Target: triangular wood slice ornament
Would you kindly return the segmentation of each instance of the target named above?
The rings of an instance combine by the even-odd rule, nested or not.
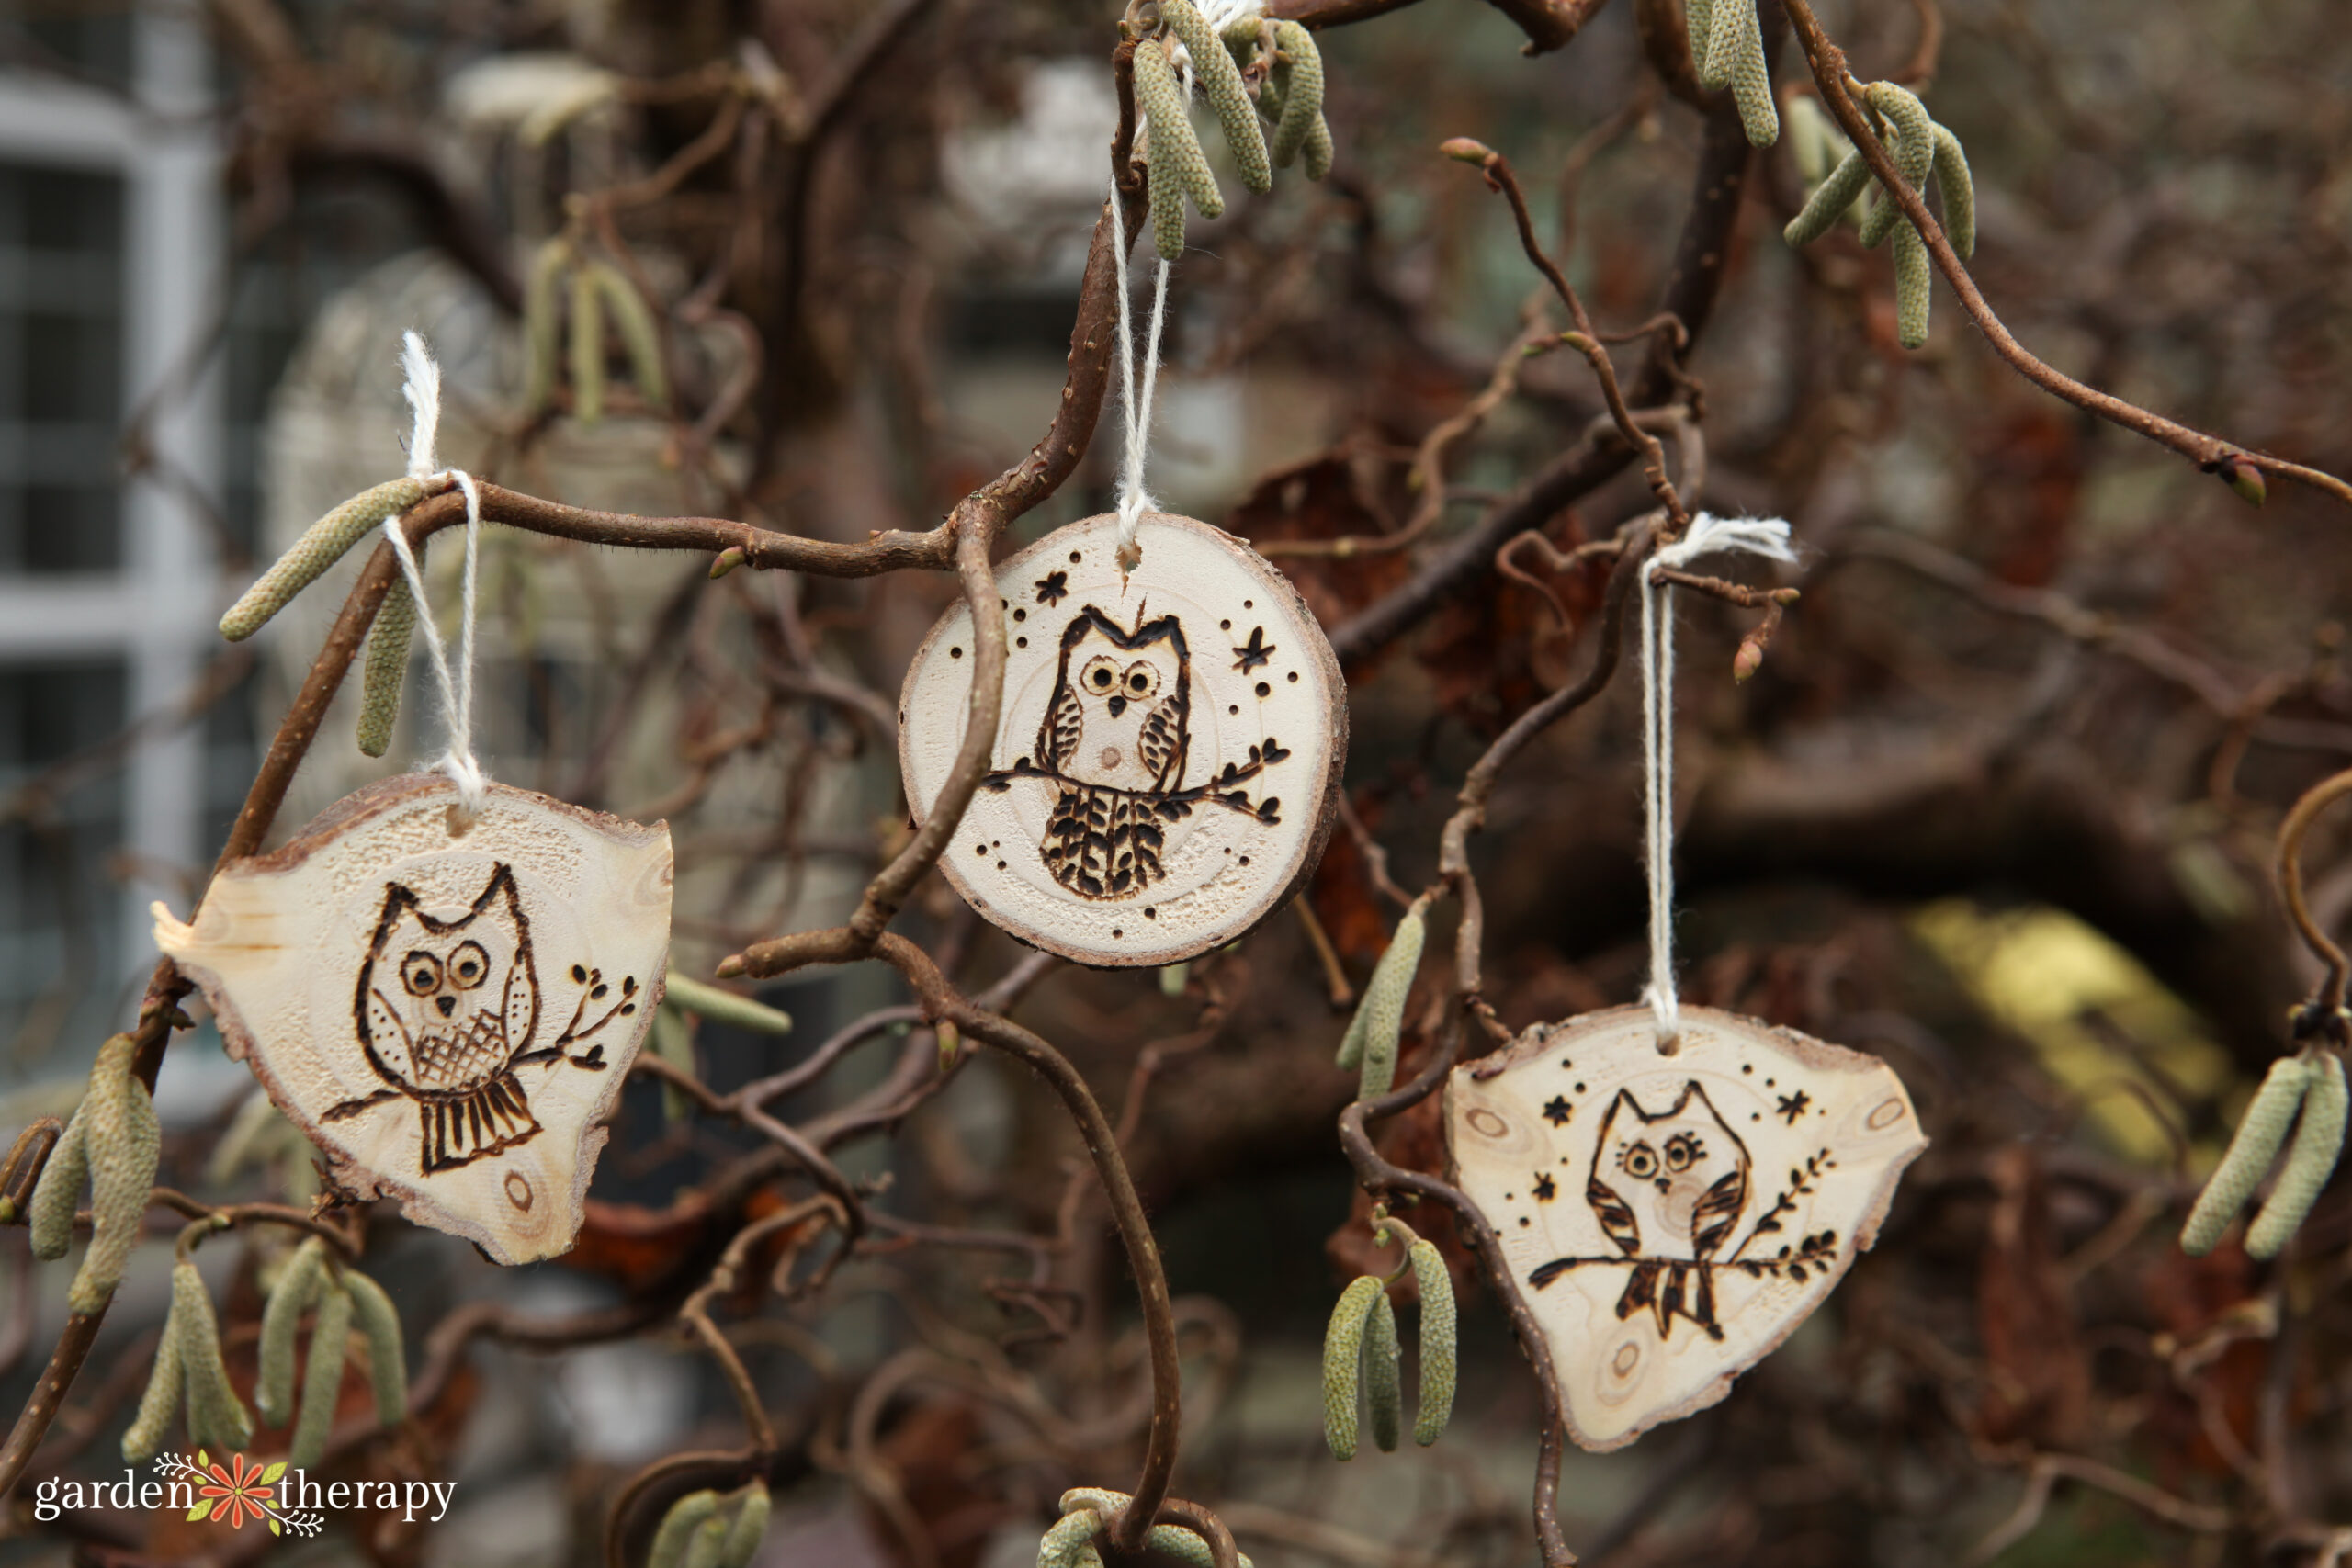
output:
[[[1722,1400],[1738,1375],[1773,1350],[1824,1300],[1860,1252],[1872,1246],[1903,1170],[1928,1145],[1903,1084],[1879,1059],[1713,1009],[1683,1007],[1677,1052],[1659,1052],[1652,1010],[1624,1007],[1528,1030],[1503,1054],[1455,1068],[1448,1084],[1444,1118],[1456,1180],[1498,1235],[1511,1289],[1546,1337],[1567,1432],[1584,1449],[1604,1452]]]
[[[343,799],[277,852],[232,863],[214,879],[192,923],[182,924],[157,904],[156,942],[205,992],[231,1054],[247,1062],[278,1107],[328,1155],[336,1182],[359,1193],[397,1196],[410,1219],[469,1238],[501,1264],[560,1255],[571,1246],[608,1115],[661,998],[669,937],[673,859],[666,825],[647,827],[493,784],[480,813],[458,831],[456,786],[436,774],[381,781]]]
[[[1346,690],[1319,626],[1289,581],[1239,539],[1195,520],[1148,513],[1139,525],[1140,564],[1123,573],[1116,559],[1118,518],[1106,513],[1061,528],[999,567],[1008,653],[1003,710],[990,770],[940,862],[955,886],[986,918],[1025,942],[1092,966],[1165,966],[1236,940],[1281,902],[1316,863],[1333,823],[1347,740]],[[910,666],[899,703],[900,759],[909,798],[918,821],[927,817],[963,742],[975,649],[970,611],[959,603],[935,626]]]

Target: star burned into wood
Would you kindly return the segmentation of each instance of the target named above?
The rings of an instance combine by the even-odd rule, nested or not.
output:
[[[1722,1400],[1736,1377],[1778,1347],[1825,1298],[1859,1253],[1872,1246],[1903,1170],[1928,1145],[1900,1079],[1879,1059],[1713,1009],[1683,1007],[1678,1051],[1660,1054],[1651,1010],[1625,1007],[1528,1030],[1502,1055],[1456,1068],[1448,1082],[1445,1123],[1456,1179],[1499,1235],[1511,1288],[1539,1323],[1549,1345],[1567,1432],[1585,1450],[1604,1452]]]
[[[941,862],[956,889],[985,917],[1023,942],[1090,965],[1135,966],[1171,964],[1237,939],[1278,905],[1315,864],[1332,827],[1348,734],[1344,682],[1318,625],[1288,581],[1240,540],[1197,521],[1148,513],[1138,527],[1141,564],[1129,575],[1118,570],[1115,515],[1091,517],[1050,535],[1000,567],[1008,651],[1003,711],[991,767]],[[927,817],[964,739],[974,652],[970,611],[959,604],[941,619],[910,667],[899,706],[901,767],[916,819]]]
[[[607,1116],[659,1002],[668,944],[673,870],[669,833],[495,784],[470,826],[453,833],[456,786],[438,775],[410,775],[373,784],[343,799],[277,852],[232,863],[213,881],[193,922],[182,925],[157,903],[156,942],[206,993],[231,1055],[247,1062],[278,1107],[328,1155],[336,1182],[359,1193],[397,1196],[410,1219],[469,1238],[503,1265],[557,1256],[572,1245]]]

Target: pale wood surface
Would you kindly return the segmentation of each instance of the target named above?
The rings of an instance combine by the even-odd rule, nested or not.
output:
[[[342,800],[277,852],[232,863],[213,883],[193,921],[183,925],[157,904],[156,942],[205,991],[231,1054],[247,1062],[279,1107],[329,1156],[337,1182],[362,1194],[397,1196],[410,1219],[470,1238],[502,1264],[554,1257],[571,1246],[608,1115],[660,998],[668,943],[673,866],[669,833],[494,784],[480,817],[453,837],[454,785],[436,775],[409,775],[372,784]]]
[[[1495,1228],[1509,1263],[1510,1283],[1542,1325],[1550,1346],[1569,1435],[1584,1449],[1603,1452],[1723,1399],[1736,1377],[1781,1345],[1874,1240],[1903,1169],[1928,1144],[1902,1083],[1879,1059],[1713,1009],[1684,1007],[1679,1050],[1661,1055],[1648,1007],[1625,1007],[1529,1030],[1504,1054],[1455,1069],[1447,1087],[1445,1120],[1456,1179]]]
[[[1318,626],[1287,579],[1237,538],[1193,520],[1150,513],[1140,525],[1141,565],[1128,576],[1116,569],[1114,515],[1074,523],[1010,558],[999,569],[1009,646],[1004,709],[989,783],[976,796],[941,863],[954,886],[983,915],[1023,942],[1082,963],[1103,966],[1167,965],[1238,939],[1281,902],[1317,862],[1333,822],[1347,740],[1346,685]],[[959,604],[938,623],[910,668],[899,703],[901,767],[914,816],[927,816],[963,739],[973,655],[970,612]]]

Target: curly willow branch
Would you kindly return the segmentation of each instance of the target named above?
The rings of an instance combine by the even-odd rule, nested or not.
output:
[[[1781,0],[1807,58],[1822,100],[1880,182],[1883,199],[1893,200],[1925,242],[1931,260],[1951,288],[1962,308],[1998,355],[2024,378],[2061,399],[2166,447],[2197,463],[2200,469],[2233,479],[2241,465],[2302,481],[2352,505],[2352,484],[2326,472],[2245,449],[2154,413],[2068,377],[2027,350],[1992,310],[1943,230],[1870,127],[1849,90],[1849,74],[1843,51],[1826,37],[1805,0]]]

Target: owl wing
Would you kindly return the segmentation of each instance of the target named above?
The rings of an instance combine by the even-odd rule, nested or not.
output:
[[[1641,1242],[1638,1222],[1632,1209],[1616,1192],[1595,1179],[1588,1181],[1587,1198],[1607,1235],[1628,1257],[1640,1257]]]
[[[507,975],[503,1001],[505,1039],[510,1053],[518,1055],[529,1049],[536,1025],[538,1008],[537,987],[528,948],[523,948]]]
[[[1039,740],[1040,764],[1050,772],[1062,773],[1079,750],[1083,731],[1083,705],[1066,681],[1058,684],[1041,728]]]
[[[375,983],[377,966],[372,961],[361,972],[357,1008],[359,1031],[368,1061],[380,1077],[396,1085],[406,1085],[413,1076],[413,1046],[400,1004]]]
[[[1729,1236],[1748,1203],[1748,1168],[1744,1163],[1714,1182],[1694,1205],[1692,1215],[1692,1238],[1694,1257],[1704,1258],[1713,1256]]]
[[[1145,767],[1157,789],[1170,789],[1181,782],[1185,744],[1183,702],[1180,697],[1172,696],[1157,705],[1144,721],[1137,747]]]

